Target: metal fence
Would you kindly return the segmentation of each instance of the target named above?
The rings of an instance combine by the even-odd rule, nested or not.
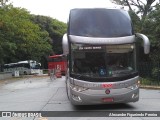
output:
[[[141,84],[146,85],[154,85],[159,86],[160,84],[160,62],[155,63],[149,62],[143,62],[142,64],[142,62],[138,64],[138,69],[141,80]]]

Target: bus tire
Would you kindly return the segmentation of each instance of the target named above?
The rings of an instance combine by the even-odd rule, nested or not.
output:
[[[66,81],[66,91],[68,99],[69,101],[70,99],[70,92],[69,88],[68,81]]]

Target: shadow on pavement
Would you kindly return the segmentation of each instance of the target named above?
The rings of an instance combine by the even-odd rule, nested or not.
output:
[[[131,110],[135,109],[133,108],[135,107],[129,104],[126,104],[122,103],[120,104],[112,104],[98,105],[85,105],[79,106],[81,105],[77,106],[79,105],[75,106],[74,105],[75,110],[79,110],[77,111],[82,110],[89,110],[87,111],[94,110],[98,111],[101,110],[114,110],[112,111],[117,110],[129,110],[127,109]]]

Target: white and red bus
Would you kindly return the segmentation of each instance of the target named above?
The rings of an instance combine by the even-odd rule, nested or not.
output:
[[[5,69],[2,71],[7,72],[12,72],[12,74],[13,76],[15,71],[19,71],[19,74],[22,75],[37,74],[40,72],[40,68],[41,64],[34,60],[24,60],[26,61],[21,61],[14,63],[12,63],[4,64],[3,68]]]

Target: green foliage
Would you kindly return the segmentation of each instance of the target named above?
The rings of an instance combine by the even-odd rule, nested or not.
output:
[[[140,84],[143,85],[151,85],[151,81],[153,81],[149,78],[140,78]]]
[[[160,68],[158,67],[154,67],[152,70],[152,76],[155,78],[157,78],[160,73]]]
[[[10,5],[3,8],[0,8],[0,57],[0,62],[1,64],[4,63],[16,62],[20,60],[34,59],[35,60],[40,61],[41,57],[48,54],[52,51],[51,46],[49,43],[49,34],[45,31],[41,30],[39,26],[35,24],[30,20],[31,18],[31,16],[29,12],[24,9],[20,8],[14,8],[14,7]]]
[[[127,6],[128,7],[130,11],[135,12],[137,14],[139,14],[139,16],[142,16],[140,17],[143,21],[147,15],[153,10],[154,10],[154,4],[157,4],[157,6],[160,2],[160,1],[152,0],[111,0],[115,3],[123,6]]]
[[[141,21],[139,17],[138,18],[137,14],[134,13],[136,12],[130,11],[129,10],[130,17],[131,17],[134,29],[134,31],[139,32],[141,31]]]
[[[62,38],[67,29],[67,25],[66,24],[55,19],[53,19],[49,17],[37,15],[38,16],[34,15],[32,17],[32,21],[37,24],[39,25],[42,30],[46,30],[49,34],[51,44],[53,45],[53,49],[55,54],[62,54]]]
[[[140,84],[143,85],[148,85],[155,86],[159,86],[160,84],[160,80],[155,79],[148,77],[144,77],[146,78],[141,78],[140,80]]]
[[[2,64],[15,62],[23,60],[27,60],[31,59],[36,60],[42,63],[42,68],[47,68],[47,61],[46,57],[47,57],[52,53],[61,54],[62,52],[62,37],[65,32],[66,32],[67,26],[66,24],[55,19],[49,18],[51,17],[41,16],[31,15],[26,9],[20,8],[16,8],[11,5],[6,5],[7,0],[2,0],[4,1],[0,1],[2,7],[0,7],[0,59],[0,65]]]
[[[147,16],[145,21],[144,22],[144,28],[146,28],[142,31],[147,35],[148,35],[149,38],[151,42],[151,52],[150,56],[151,60],[155,62],[158,61],[156,62],[160,61],[160,33],[159,35],[160,31],[160,5],[156,5],[156,7],[154,11],[153,11]]]

